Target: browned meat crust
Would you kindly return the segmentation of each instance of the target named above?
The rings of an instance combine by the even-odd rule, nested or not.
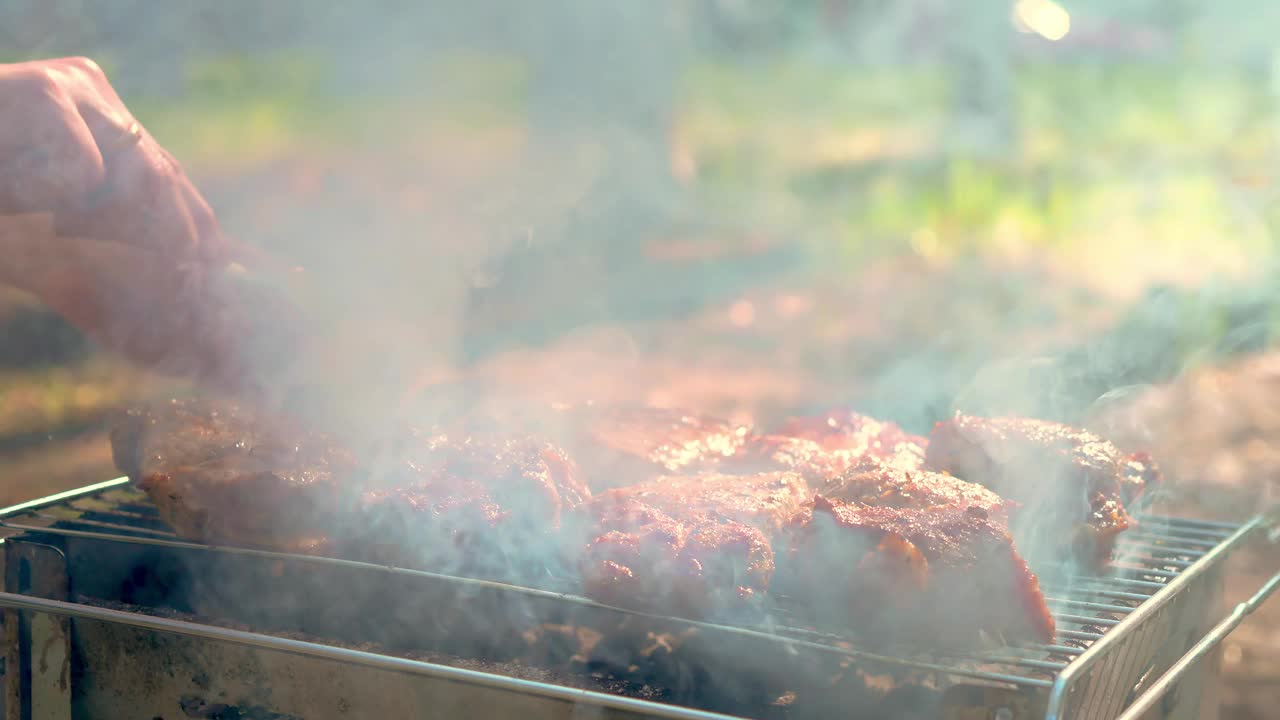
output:
[[[1021,549],[1036,561],[1061,558],[1063,548],[1069,549],[1070,556],[1096,565],[1110,558],[1117,536],[1132,524],[1123,502],[1139,490],[1125,475],[1125,457],[1114,445],[1087,431],[1052,422],[1013,417],[983,418],[961,415],[936,425],[930,440],[926,461],[928,466],[984,485],[1021,506],[1011,527]]]
[[[745,475],[731,475],[715,473],[686,476],[663,476],[648,482],[605,492],[599,500],[604,503],[618,503],[626,499],[633,499],[679,517],[692,513],[742,523],[759,529],[768,534],[774,534],[783,528],[811,496],[808,484],[800,474],[789,472],[770,472]]]
[[[922,467],[925,453],[925,439],[909,435],[896,425],[851,412],[833,411],[822,416],[789,419],[777,432],[763,435],[749,434],[740,450],[721,464],[724,469],[735,472],[756,472],[773,469],[783,469],[798,472],[814,483],[820,483],[841,475],[860,463],[870,460],[910,469]]]
[[[231,405],[220,406],[175,400],[126,413],[111,431],[115,464],[152,497],[163,519],[183,538],[212,543],[259,547],[296,552],[327,552],[333,541],[330,531],[337,516],[352,506],[352,477],[358,473],[351,453],[323,434],[306,432],[278,418],[268,423]]]
[[[716,467],[718,463],[738,452],[749,432],[748,428],[717,419],[674,410],[651,408],[619,408],[606,410],[588,409],[572,414],[569,421],[577,430],[570,449],[586,475],[588,483],[596,490],[621,487],[649,480],[658,475],[697,472]]]
[[[836,501],[875,506],[921,509],[942,506],[964,509],[972,507],[984,511],[991,521],[1007,528],[1010,511],[1016,508],[1016,503],[1004,499],[984,486],[966,481],[944,473],[906,469],[897,465],[873,460],[865,460],[853,468],[823,484],[818,491],[820,495]]]
[[[776,435],[749,435],[738,453],[718,464],[726,471],[740,473],[755,473],[773,470],[784,470],[798,473],[812,483],[819,483],[840,473],[859,460],[859,456],[843,450],[826,450],[812,440]]]
[[[1055,628],[1037,580],[1014,547],[1012,538],[979,508],[947,506],[926,508],[875,507],[836,502],[817,496],[813,508],[795,518],[796,535],[787,560],[792,593],[806,599],[805,606],[823,626],[849,626],[869,643],[917,642],[934,647],[964,647],[980,641],[979,631],[1009,640],[1051,642]]]
[[[815,441],[823,450],[840,452],[856,458],[871,457],[906,468],[922,468],[927,442],[925,438],[909,434],[896,424],[846,410],[833,410],[820,416],[794,418],[786,422],[775,434]]]
[[[112,431],[115,462],[154,500],[164,520],[182,537],[204,542],[333,555],[426,569],[511,578],[518,569],[522,580],[565,564],[563,534],[571,530],[581,531],[590,494],[567,455],[554,446],[533,439],[439,435],[409,430],[379,453],[357,456],[322,435],[304,432],[280,417],[259,415],[233,405],[174,401],[129,413]]]
[[[577,515],[584,513],[590,493],[565,453],[555,446],[530,438],[485,438],[409,431],[402,446],[391,451],[391,459],[369,483],[359,500],[360,536],[349,554],[387,564],[474,576],[530,580],[546,573],[563,572],[566,532],[578,528]]]
[[[572,415],[571,423],[582,428],[571,445],[574,455],[582,464],[590,485],[598,490],[645,482],[658,475],[714,473],[747,474],[774,471],[796,471],[815,484],[836,476],[869,456],[911,469],[923,465],[925,439],[909,435],[897,426],[854,413],[832,413],[821,417],[792,419],[779,432],[762,435],[724,420],[673,410],[646,408],[626,408],[608,410],[582,410]]]
[[[1122,470],[1122,498],[1127,507],[1131,507],[1136,502],[1141,499],[1145,499],[1155,491],[1163,482],[1163,474],[1151,456],[1147,452],[1132,453],[1125,459]]]
[[[697,617],[733,612],[759,598],[767,588],[773,569],[773,554],[768,538],[782,530],[810,495],[806,481],[796,473],[774,472],[740,476],[711,473],[693,476],[663,476],[646,483],[608,491],[594,500],[597,538],[589,544],[582,566],[585,592],[601,602],[651,609],[673,601],[681,614]]]
[[[634,498],[619,496],[597,503],[598,536],[586,546],[581,565],[585,595],[604,603],[697,618],[730,613],[759,598],[766,591],[774,570],[773,552],[764,534],[755,528],[703,512],[689,511],[678,518]]]

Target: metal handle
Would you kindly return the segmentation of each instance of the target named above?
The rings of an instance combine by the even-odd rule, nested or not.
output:
[[[1280,586],[1280,572],[1273,576],[1249,599],[1237,605],[1231,613],[1221,621],[1180,658],[1124,711],[1116,720],[1136,720],[1153,707],[1173,688],[1186,672],[1213,650],[1250,614],[1263,604]]]

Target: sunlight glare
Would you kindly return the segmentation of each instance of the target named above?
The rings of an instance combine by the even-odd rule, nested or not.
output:
[[[1013,23],[1020,32],[1037,34],[1051,41],[1059,41],[1070,32],[1071,19],[1066,9],[1053,0],[1018,0],[1015,4],[1013,12]]]

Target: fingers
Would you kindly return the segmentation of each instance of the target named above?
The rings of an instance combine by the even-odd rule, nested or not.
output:
[[[294,274],[273,266],[264,253],[223,237],[213,212],[175,160],[143,129],[130,133],[136,123],[96,64],[81,57],[0,67],[0,214],[0,280],[31,292],[99,342],[149,368],[193,377],[230,389],[242,389],[290,364],[308,335],[292,284]],[[3,218],[3,214],[24,213],[21,218]]]
[[[0,126],[0,212],[8,214],[58,210],[101,185],[105,172],[101,156],[90,130],[76,109],[75,104],[59,83],[57,71],[23,65],[7,66],[0,75],[0,116],[6,119]]]
[[[87,58],[64,58],[48,63],[66,88],[74,88],[74,111],[87,129],[103,165],[102,182],[91,191],[58,209],[58,233],[96,238],[133,245],[180,258],[194,258],[199,253],[217,256],[219,231],[214,214],[178,164],[133,117],[98,66]]]
[[[183,259],[196,258],[220,262],[224,253],[215,214],[176,162],[135,120],[116,93],[100,68],[87,58],[64,58],[55,60],[0,66],[0,174],[0,213],[54,212],[61,235],[90,237],[142,247]]]
[[[86,110],[85,118],[99,148],[103,149],[106,176],[99,187],[59,213],[58,232],[66,235],[95,236],[105,240],[133,245],[177,258],[195,258],[203,245],[217,243],[218,227],[212,211],[171,157],[142,128],[136,141],[129,133],[130,121],[121,125],[116,117],[110,117],[93,110]]]

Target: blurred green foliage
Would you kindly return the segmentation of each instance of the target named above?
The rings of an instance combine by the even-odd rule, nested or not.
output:
[[[501,56],[453,55],[413,70],[398,69],[399,73],[422,80],[398,95],[363,95],[356,89],[335,89],[331,80],[333,67],[305,54],[277,54],[221,57],[190,62],[185,98],[143,99],[130,103],[136,114],[173,153],[198,170],[233,170],[282,156],[332,151],[360,138],[392,127],[398,132],[468,132],[518,120],[526,83],[521,65]]]
[[[1105,261],[1107,254],[1171,252],[1202,259],[1207,268],[1270,254],[1280,215],[1271,186],[1277,157],[1276,98],[1267,79],[1244,66],[1102,60],[1022,61],[1017,70],[1016,136],[998,157],[973,157],[951,151],[944,75],[936,64],[869,67],[806,55],[767,54],[745,61],[705,55],[685,71],[677,123],[698,164],[694,189],[704,206],[727,215],[748,214],[800,230],[818,252],[858,262],[872,256],[910,252],[942,258],[964,253],[1047,251]],[[392,133],[459,133],[523,123],[529,94],[527,69],[516,58],[494,54],[444,54],[405,76],[422,78],[415,86],[366,95],[333,85],[334,68],[302,53],[220,57],[189,63],[184,96],[130,100],[137,114],[166,145],[196,172],[233,172],[281,156],[327,152],[368,136],[384,139]]]
[[[1277,212],[1264,187],[1275,169],[1277,120],[1274,101],[1265,82],[1230,69],[1192,70],[1160,64],[1081,63],[1025,65],[1018,72],[1016,123],[1021,135],[997,158],[975,158],[947,151],[948,125],[940,74],[924,69],[864,70],[792,63],[750,68],[709,67],[692,74],[688,111],[704,183],[730,198],[749,192],[774,197],[770,207],[782,209],[856,256],[913,249],[927,253],[995,250],[1010,241],[1041,248],[1068,249],[1089,234],[1128,234],[1113,241],[1155,250],[1163,246],[1200,247],[1209,255],[1230,251],[1249,254],[1268,251]],[[852,139],[871,133],[857,158],[830,152],[842,136]]]

